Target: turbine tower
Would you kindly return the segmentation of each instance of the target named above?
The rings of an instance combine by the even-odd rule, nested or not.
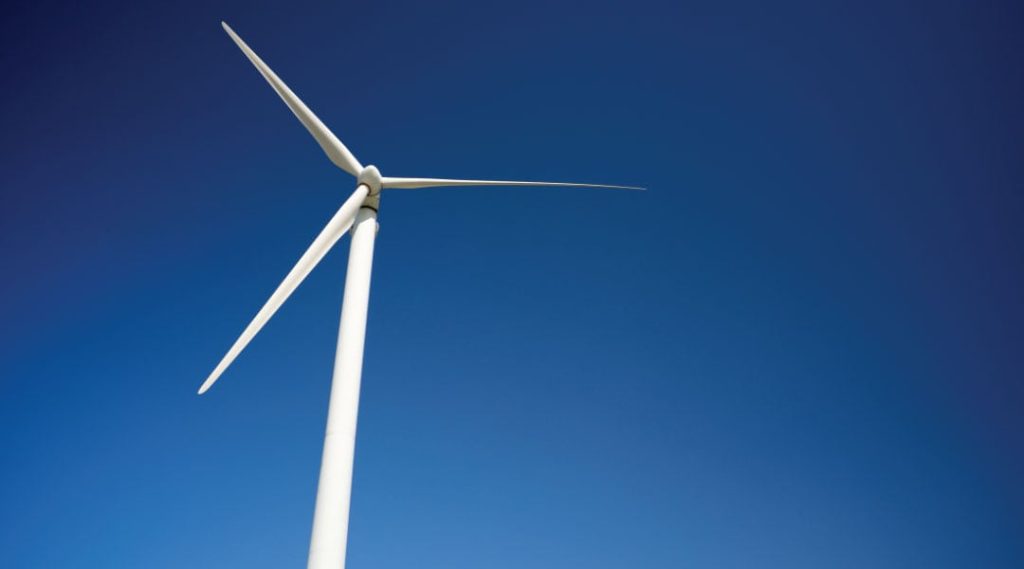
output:
[[[557,186],[642,190],[638,187],[577,183],[386,177],[373,165],[363,166],[349,150],[227,24],[222,22],[223,28],[311,134],[334,164],[357,179],[356,189],[337,211],[238,338],[199,389],[200,396],[208,390],[338,240],[351,228],[352,234],[345,284],[339,332],[308,562],[308,569],[341,569],[345,563],[356,429],[372,263],[381,190],[386,189],[410,189],[452,186]]]

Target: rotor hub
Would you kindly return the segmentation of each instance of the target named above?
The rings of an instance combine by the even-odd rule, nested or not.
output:
[[[368,196],[375,196],[380,193],[382,186],[382,178],[378,168],[373,165],[368,165],[362,169],[357,178],[358,184],[366,185],[369,189]]]

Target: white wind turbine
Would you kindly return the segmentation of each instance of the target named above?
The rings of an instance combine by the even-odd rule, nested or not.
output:
[[[450,186],[564,186],[640,190],[636,187],[594,184],[393,177],[382,176],[374,165],[363,166],[348,149],[226,23],[222,23],[224,29],[312,135],[333,163],[357,178],[357,187],[330,220],[198,390],[199,395],[207,391],[343,234],[352,227],[352,237],[345,284],[339,333],[308,563],[308,569],[336,569],[344,567],[347,537],[356,427],[373,252],[377,226],[376,220],[382,189],[411,189]]]

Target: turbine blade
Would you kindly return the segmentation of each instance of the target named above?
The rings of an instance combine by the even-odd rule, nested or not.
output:
[[[360,184],[356,190],[342,205],[270,297],[199,389],[200,395],[206,392],[247,345],[331,248],[352,225],[355,217],[368,192],[368,186]]]
[[[583,183],[549,182],[519,181],[483,180],[461,179],[419,178],[388,177],[382,177],[382,188],[407,189],[415,189],[437,187],[472,186],[520,186],[543,187],[576,187],[633,190],[644,190],[646,188],[630,186]]]
[[[358,176],[362,169],[362,165],[347,148],[261,59],[226,23],[222,22],[223,28],[287,105],[313,136],[333,163],[354,176]]]

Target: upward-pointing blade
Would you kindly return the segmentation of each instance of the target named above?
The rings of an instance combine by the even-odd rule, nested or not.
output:
[[[288,87],[249,47],[227,24],[222,22],[223,28],[298,118],[314,137],[331,160],[336,165],[354,176],[358,176],[362,169],[362,165],[347,148]]]
[[[582,183],[548,182],[516,181],[456,179],[420,178],[382,177],[382,187],[398,189],[415,189],[435,187],[468,186],[525,186],[548,187],[578,187],[630,190],[642,190],[646,188],[629,186]]]
[[[198,394],[205,393],[287,299],[330,249],[352,225],[356,214],[368,193],[368,187],[361,184],[339,209],[260,310],[199,389]]]

